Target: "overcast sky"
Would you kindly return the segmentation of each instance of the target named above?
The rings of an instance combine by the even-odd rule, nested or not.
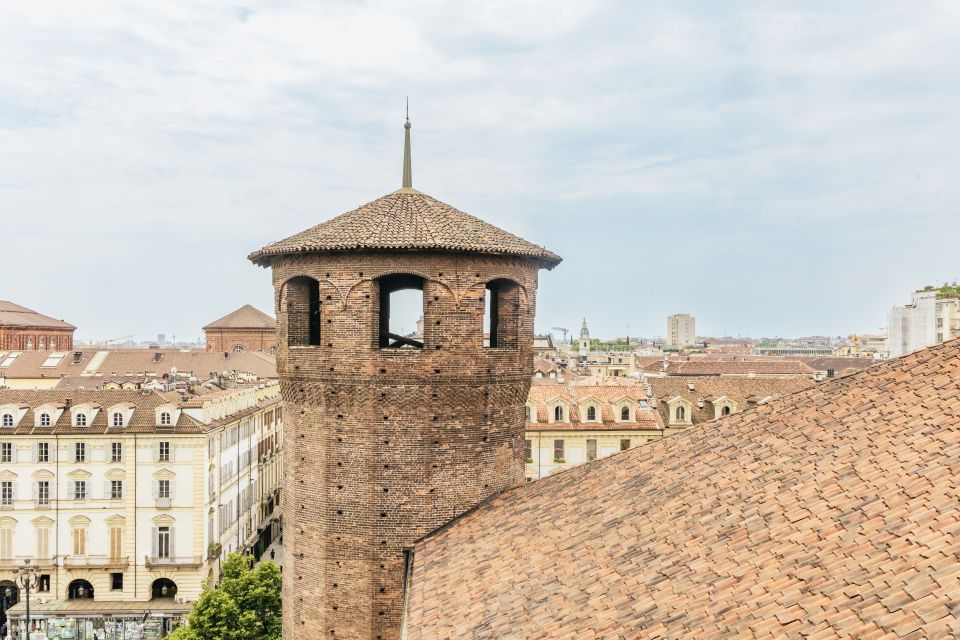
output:
[[[960,4],[954,0],[754,2],[565,0],[482,2],[295,2],[84,2],[5,2],[0,15],[0,296],[76,324],[80,338],[200,336],[202,325],[247,302],[272,313],[269,273],[245,260],[251,251],[400,187],[404,98],[410,94],[415,187],[557,252],[565,262],[541,276],[537,328],[576,327],[585,315],[594,335],[663,335],[668,313],[692,312],[700,334],[761,335],[845,334],[878,330],[890,305],[906,303],[913,288],[960,277]]]

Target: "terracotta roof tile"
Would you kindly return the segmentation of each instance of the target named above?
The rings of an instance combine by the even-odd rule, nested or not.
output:
[[[276,325],[274,318],[250,305],[247,304],[203,327],[204,330],[213,329],[261,329],[274,330]]]
[[[507,491],[416,544],[408,597],[409,640],[449,638],[560,637],[681,637],[702,638],[769,637],[947,637],[960,633],[960,509],[960,340],[955,340],[791,394],[761,406]]]
[[[262,266],[268,266],[272,257],[289,254],[365,250],[412,251],[435,250],[529,257],[540,260],[547,268],[553,268],[562,260],[558,255],[413,189],[400,189],[299,233],[261,248],[248,256],[250,260]]]
[[[76,327],[61,320],[58,320],[21,306],[8,301],[0,300],[0,325],[13,326],[38,327],[56,329],[75,329]]]

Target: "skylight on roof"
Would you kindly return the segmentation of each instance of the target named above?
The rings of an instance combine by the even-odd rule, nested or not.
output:
[[[5,368],[10,366],[16,360],[18,356],[20,356],[22,352],[16,351],[14,352],[10,352],[8,356],[0,363],[0,368]]]
[[[64,352],[54,352],[49,355],[41,366],[42,367],[54,367],[58,366],[65,356],[67,354]]]

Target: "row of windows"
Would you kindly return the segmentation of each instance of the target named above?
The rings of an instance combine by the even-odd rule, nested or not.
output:
[[[91,482],[87,480],[73,480],[68,482],[66,496],[68,500],[80,501],[93,499]],[[41,480],[33,483],[33,501],[37,507],[46,507],[50,505],[52,493],[52,482],[48,480]],[[14,481],[0,481],[0,508],[11,508],[17,498],[16,492],[17,486]],[[113,500],[123,500],[125,480],[106,480],[103,498]],[[168,486],[167,491],[169,495],[169,480],[162,480],[158,482],[166,482]]]
[[[553,461],[556,463],[562,463],[566,462],[566,453],[565,440],[556,438],[553,442]],[[586,455],[587,461],[594,461],[597,457],[597,439],[586,439]],[[533,462],[533,441],[530,439],[525,439],[525,457],[528,463]],[[632,440],[628,438],[620,439],[619,447],[621,452],[630,448],[632,444]]]
[[[422,277],[408,274],[394,274],[378,278],[375,282],[378,294],[378,340],[380,348],[423,348],[423,334],[417,331],[418,320],[423,318],[423,294],[425,281]],[[322,346],[322,312],[323,302],[318,281],[301,275],[286,282],[282,290],[282,305],[286,312],[288,340],[290,346]],[[520,306],[519,286],[510,280],[498,279],[487,282],[484,297],[484,314],[482,326],[485,347],[493,348],[516,348]]]
[[[566,406],[559,404],[552,408],[553,422],[567,422],[568,411]],[[586,409],[584,416],[584,420],[588,422],[599,422],[599,413],[598,408],[594,405],[589,405]],[[620,421],[625,422],[631,421],[632,417],[631,407],[627,406],[622,406],[619,411]],[[536,422],[536,416],[535,409],[528,404],[525,408],[525,417],[527,422]],[[641,403],[645,406],[646,402]]]
[[[124,427],[126,423],[125,415],[121,412],[114,412],[109,421],[111,426],[116,427]],[[73,419],[73,427],[84,427],[88,426],[88,415],[84,413],[76,413]],[[51,414],[45,412],[40,414],[37,419],[37,426],[46,427],[52,426],[52,418]],[[158,424],[162,426],[168,426],[172,425],[172,414],[169,412],[160,412],[158,419]],[[4,427],[13,427],[15,424],[14,416],[9,413],[4,413],[0,419],[0,424]]]
[[[53,462],[51,443],[47,442],[38,442],[33,444],[33,453],[32,460],[36,463],[48,463]],[[170,441],[162,441],[155,444],[155,462],[173,462],[173,450]],[[7,463],[13,463],[17,461],[14,455],[14,442],[0,442],[0,462]],[[79,441],[74,443],[73,450],[73,463],[87,463],[87,442]],[[124,448],[122,442],[111,442],[109,463],[123,463]]]

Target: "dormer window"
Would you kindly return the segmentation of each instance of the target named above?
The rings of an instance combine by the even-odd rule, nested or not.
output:
[[[124,415],[120,412],[114,412],[112,418],[112,426],[117,427],[124,427]]]
[[[8,414],[3,414],[2,419],[2,427],[14,427],[14,419],[12,414],[6,413]]]
[[[597,421],[597,414],[596,407],[591,405],[587,408],[586,417],[587,421]]]
[[[630,421],[630,410],[629,406],[622,406],[620,414],[620,421],[626,422]]]
[[[563,405],[558,405],[554,407],[554,422],[565,422],[565,414]]]
[[[87,426],[87,418],[86,414],[78,413],[75,418],[75,426],[79,427],[83,427]]]
[[[245,352],[245,347],[242,345],[237,345],[232,348],[233,353],[241,353]]]
[[[51,416],[47,413],[42,413],[40,416],[40,426],[51,426]]]
[[[721,411],[721,415],[724,416],[729,416],[731,413],[731,407],[729,406],[724,406]]]
[[[528,423],[529,422],[531,418],[531,409],[529,405],[525,407],[525,419]]]
[[[682,421],[686,419],[685,415],[686,413],[685,407],[679,406],[676,410],[675,415],[677,421]]]
[[[160,425],[167,426],[171,425],[171,414],[168,412],[162,412],[160,415]]]

